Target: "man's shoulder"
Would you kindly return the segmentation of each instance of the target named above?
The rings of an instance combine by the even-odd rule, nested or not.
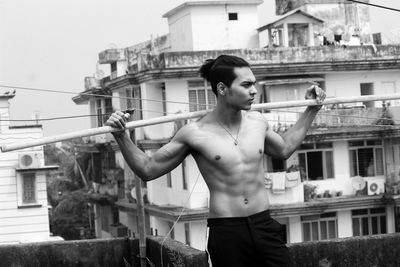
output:
[[[255,111],[251,110],[246,113],[246,117],[249,119],[254,120],[261,121],[265,123],[267,122],[266,118],[258,111]]]
[[[177,132],[174,137],[175,140],[186,141],[198,131],[199,127],[196,122],[193,122],[186,124],[180,128]]]

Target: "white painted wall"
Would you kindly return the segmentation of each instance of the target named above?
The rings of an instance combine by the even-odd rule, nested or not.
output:
[[[342,97],[353,96],[361,96],[360,83],[374,83],[374,94],[377,95],[400,93],[400,70],[386,70],[384,71],[376,71],[354,72],[344,72],[332,73],[326,74],[325,79],[328,96]],[[384,82],[395,82],[395,87],[394,92],[387,92],[387,90],[384,86]],[[381,107],[381,101],[375,101],[374,104],[375,107]]]
[[[167,111],[170,113],[175,113],[180,111],[183,112],[189,112],[189,107],[188,103],[189,101],[187,80],[180,79],[178,80],[166,80],[165,82],[166,94],[166,100],[169,101],[182,102],[181,104],[177,103],[167,102]]]
[[[0,243],[15,243],[45,241],[50,240],[50,234],[48,216],[48,210],[46,180],[45,173],[42,171],[36,172],[36,196],[37,202],[33,204],[41,206],[35,206],[20,208],[22,202],[21,181],[19,181],[21,173],[15,170],[19,167],[18,158],[19,153],[24,152],[35,152],[39,154],[39,166],[44,167],[44,160],[43,147],[35,147],[16,151],[0,153]],[[24,140],[33,140],[41,138],[43,136],[41,127],[33,127],[9,128],[10,122],[3,121],[1,125],[0,140],[0,145],[16,142],[21,142]],[[9,117],[9,104],[7,99],[0,99],[0,111],[4,119]]]
[[[302,242],[302,235],[301,220],[300,216],[294,216],[288,218],[289,222],[288,221],[289,234],[289,238],[288,243],[293,243]]]
[[[190,10],[185,10],[185,11],[177,13],[172,16],[168,18],[169,32],[170,39],[171,45],[171,51],[193,51],[193,45],[192,20]]]
[[[233,5],[228,5],[224,6],[213,6],[209,7],[203,6],[192,8],[193,42],[194,46],[194,50],[207,50],[230,49],[258,48],[259,46],[258,34],[256,30],[258,26],[258,21],[257,6]],[[230,21],[228,19],[228,13],[238,13],[238,20]]]
[[[387,233],[395,233],[395,215],[394,206],[386,206],[386,215],[387,229]]]
[[[208,240],[206,236],[207,232],[207,222],[205,221],[193,221],[195,222],[190,222],[190,246],[200,250],[205,250],[207,245],[207,240]]]
[[[163,116],[162,95],[161,86],[164,84],[160,83],[142,83],[141,86],[142,99],[158,100],[154,101],[143,100],[142,104],[143,112],[142,110],[143,119],[148,119]],[[158,139],[162,138],[171,137],[173,133],[173,123],[167,123],[165,124],[161,124],[144,127],[143,126],[145,138],[152,139]]]
[[[207,50],[230,49],[257,48],[259,47],[258,35],[256,29],[258,25],[257,5],[213,5],[209,6],[190,6],[179,11],[168,18],[169,29],[171,40],[171,51],[190,51]],[[228,21],[228,14],[230,12],[238,13],[238,20],[234,21]]]
[[[354,236],[353,235],[351,211],[352,210],[342,210],[338,211],[335,212],[337,212],[338,228],[338,237],[341,238]]]

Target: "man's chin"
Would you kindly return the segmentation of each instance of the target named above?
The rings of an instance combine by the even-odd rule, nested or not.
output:
[[[247,105],[242,108],[244,110],[250,110],[251,109],[251,105]]]

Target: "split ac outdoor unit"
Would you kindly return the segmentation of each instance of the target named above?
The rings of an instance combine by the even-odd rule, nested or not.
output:
[[[40,166],[40,154],[37,152],[23,152],[19,154],[19,168],[23,169],[34,168],[39,168]]]
[[[374,195],[383,194],[385,191],[385,180],[383,179],[375,179],[371,180],[368,180],[367,184],[368,186],[368,195]]]

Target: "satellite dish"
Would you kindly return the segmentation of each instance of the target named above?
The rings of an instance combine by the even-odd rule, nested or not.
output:
[[[366,181],[361,177],[359,176],[357,176],[353,178],[351,183],[353,188],[356,190],[362,190],[364,189],[366,185]]]

